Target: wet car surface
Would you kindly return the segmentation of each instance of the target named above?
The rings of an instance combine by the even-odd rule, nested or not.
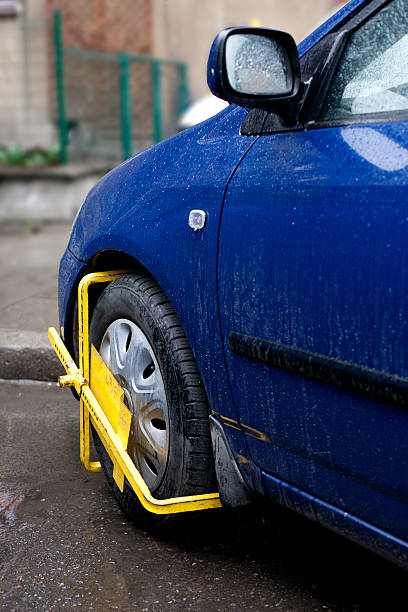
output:
[[[290,34],[262,28],[228,28],[217,35],[210,51],[207,75],[211,92],[232,104],[214,117],[131,158],[102,178],[90,191],[77,216],[59,270],[60,339],[73,356],[78,329],[75,311],[82,312],[77,290],[89,275],[108,272],[109,283],[91,304],[89,338],[127,398],[129,428],[126,451],[154,497],[166,505],[176,498],[213,494],[225,508],[238,508],[263,495],[408,568],[408,417],[407,302],[408,286],[408,128],[408,71],[408,0],[352,0],[297,47]],[[101,464],[120,505],[133,516],[151,522],[139,501],[131,475],[114,470],[103,430],[93,421],[101,438],[95,438]]]

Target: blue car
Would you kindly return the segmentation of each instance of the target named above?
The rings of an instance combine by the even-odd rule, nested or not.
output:
[[[297,47],[289,34],[260,28],[232,28],[219,33],[212,46],[207,70],[211,92],[232,103],[218,115],[129,159],[101,179],[89,193],[76,218],[60,268],[59,289],[60,324],[66,346],[74,353],[77,345],[76,302],[78,283],[88,272],[123,269],[129,272],[91,294],[90,338],[121,387],[132,418],[128,452],[156,499],[219,491],[223,506],[237,507],[267,496],[406,567],[408,558],[408,0],[352,0]],[[109,481],[123,509],[136,519],[153,527],[164,518],[146,514],[128,485],[122,493],[113,480],[110,459],[96,435],[95,442]]]

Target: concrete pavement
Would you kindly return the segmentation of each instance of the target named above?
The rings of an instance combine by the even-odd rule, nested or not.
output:
[[[36,227],[27,222],[23,225],[0,225],[0,232],[0,379],[15,379],[54,380],[63,371],[48,342],[46,329],[51,325],[58,327],[57,302],[57,281],[59,260],[65,249],[68,240],[71,224],[65,223],[42,224]]]
[[[48,383],[3,382],[0,386],[0,595],[0,609],[12,612],[26,611],[57,612],[79,608],[103,612],[110,610],[160,612],[164,610],[206,612],[275,610],[279,612],[363,612],[403,610],[406,604],[406,572],[312,522],[274,505],[230,511],[217,510],[180,516],[163,530],[150,535],[134,524],[121,512],[107,486],[103,474],[88,474],[79,462],[79,406],[69,391]]]

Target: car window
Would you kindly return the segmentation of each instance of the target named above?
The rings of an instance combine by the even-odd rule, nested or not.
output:
[[[338,66],[323,109],[322,119],[332,119],[369,113],[398,111],[408,109],[408,0],[393,0],[350,36],[343,56]]]

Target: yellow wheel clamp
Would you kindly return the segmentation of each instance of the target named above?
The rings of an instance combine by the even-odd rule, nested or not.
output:
[[[141,475],[127,452],[127,448],[132,415],[122,401],[123,391],[105,364],[94,346],[89,347],[89,317],[88,290],[91,285],[97,283],[108,283],[126,273],[126,270],[99,272],[88,274],[81,281],[78,288],[79,360],[79,369],[76,365],[55,328],[50,327],[48,331],[49,340],[66,371],[66,375],[59,377],[60,387],[73,386],[80,397],[80,458],[87,471],[96,472],[101,471],[101,463],[90,461],[90,423],[93,425],[113,463],[113,477],[120,490],[123,491],[125,477],[145,509],[156,514],[165,514],[185,512],[222,507],[218,493],[205,494],[167,499],[155,499],[151,494]]]

